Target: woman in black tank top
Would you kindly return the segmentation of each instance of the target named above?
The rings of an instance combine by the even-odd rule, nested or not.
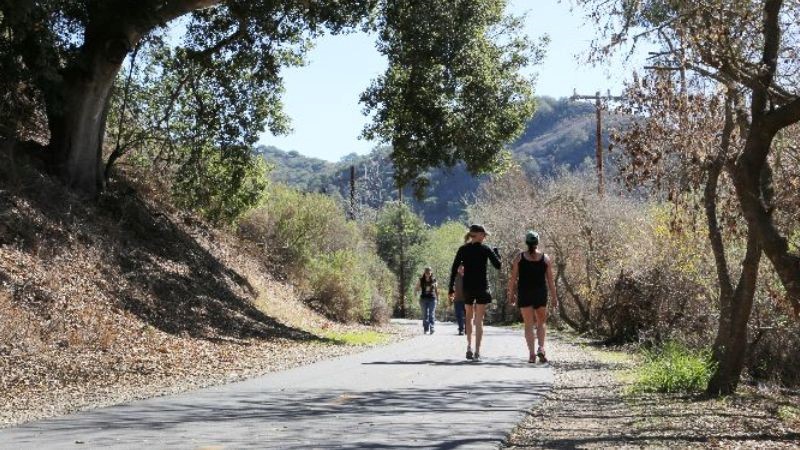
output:
[[[529,352],[529,362],[535,362],[537,355],[542,363],[547,362],[545,351],[545,344],[548,295],[551,291],[554,307],[558,306],[556,291],[552,270],[552,263],[550,258],[538,250],[539,236],[535,231],[528,231],[525,240],[528,250],[519,254],[514,261],[508,287],[508,298],[512,306],[518,305],[524,321],[524,333]],[[536,325],[536,333],[539,343],[538,349],[534,353],[535,343],[533,329]]]

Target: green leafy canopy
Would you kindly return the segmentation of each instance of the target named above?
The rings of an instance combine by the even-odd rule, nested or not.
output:
[[[213,146],[222,152],[242,154],[242,147],[252,147],[265,128],[278,135],[290,128],[281,104],[283,67],[301,65],[314,40],[324,33],[341,33],[363,29],[377,34],[379,51],[388,57],[389,67],[361,96],[366,114],[372,114],[373,121],[364,131],[363,136],[392,144],[397,184],[425,185],[419,178],[429,167],[454,165],[461,160],[472,173],[491,171],[502,162],[502,150],[518,135],[533,112],[532,79],[522,72],[542,57],[542,43],[535,45],[523,35],[521,19],[505,14],[506,0],[227,0],[55,0],[36,2],[0,1],[0,70],[5,78],[0,85],[11,94],[0,97],[0,111],[21,111],[25,118],[0,116],[15,129],[3,131],[5,137],[22,137],[21,129],[30,130],[36,117],[43,118],[52,140],[48,149],[66,162],[76,150],[63,141],[82,129],[76,121],[65,120],[67,109],[83,104],[75,99],[108,96],[110,106],[126,91],[93,83],[119,73],[127,56],[136,53],[143,44],[152,48],[143,50],[153,67],[148,85],[141,86],[140,93],[156,85],[160,95],[150,94],[129,108],[143,110],[156,97],[161,114],[153,114],[144,130],[154,132],[134,140],[135,145],[154,138],[161,146],[179,139],[184,145]],[[94,178],[70,172],[68,176],[90,185]],[[92,162],[69,171],[94,171]],[[91,126],[105,133],[105,118]],[[242,161],[225,157],[219,161]]]
[[[413,181],[427,169],[438,166],[450,167],[463,160],[471,173],[491,172],[501,160],[504,148],[519,135],[534,109],[532,79],[523,75],[522,69],[542,58],[542,45],[534,45],[521,33],[522,19],[505,15],[505,0],[438,0],[434,1],[387,1],[377,26],[380,36],[378,48],[389,60],[389,68],[362,96],[365,112],[373,115],[373,121],[364,130],[365,137],[391,143],[391,157],[396,167],[396,181],[402,186]],[[424,187],[424,180],[414,182]]]

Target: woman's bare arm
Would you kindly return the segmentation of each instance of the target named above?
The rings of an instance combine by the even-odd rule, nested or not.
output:
[[[507,296],[509,302],[512,306],[516,304],[517,298],[517,292],[516,288],[517,284],[519,269],[518,267],[521,256],[519,253],[512,262],[511,273],[509,277]]]

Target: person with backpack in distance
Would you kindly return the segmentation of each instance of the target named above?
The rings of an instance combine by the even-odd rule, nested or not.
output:
[[[456,321],[458,328],[458,335],[464,335],[465,325],[465,305],[463,293],[463,274],[464,270],[463,266],[460,266],[457,272],[456,279],[454,285],[454,295],[451,300],[454,309]]]
[[[457,252],[451,270],[448,293],[451,300],[455,299],[455,291],[454,287],[459,269],[463,265],[462,287],[465,304],[466,320],[465,328],[467,339],[467,347],[466,358],[475,361],[480,361],[480,350],[482,342],[483,324],[487,306],[492,300],[487,279],[487,262],[490,262],[498,270],[502,267],[498,248],[491,249],[483,243],[488,233],[482,225],[474,224],[470,226],[468,236],[470,241],[460,247]],[[472,341],[473,327],[475,332],[475,352],[472,351]]]
[[[437,292],[438,284],[436,278],[433,276],[431,267],[426,267],[415,288],[415,292],[421,292],[420,297],[420,304],[423,317],[423,329],[425,335],[429,330],[431,335],[434,334],[435,316],[435,312],[437,300]]]
[[[458,328],[458,335],[464,335],[465,327],[465,317],[466,313],[463,292],[463,278],[464,268],[462,264],[457,270],[456,279],[454,285],[454,295],[451,300],[454,309],[456,321]],[[464,244],[470,243],[469,233],[464,236]]]
[[[537,356],[542,364],[547,362],[545,346],[548,293],[552,296],[552,304],[554,308],[558,308],[558,301],[552,268],[552,260],[538,249],[539,241],[539,234],[534,231],[527,231],[525,239],[527,250],[518,254],[513,261],[509,280],[507,293],[510,304],[518,306],[524,321],[524,334],[529,353],[529,363],[535,363]],[[535,343],[533,330],[536,326],[536,335],[539,344],[538,349],[534,353]]]

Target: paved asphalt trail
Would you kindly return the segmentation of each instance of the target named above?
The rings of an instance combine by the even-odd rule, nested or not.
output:
[[[412,448],[451,449],[497,447],[526,411],[548,391],[553,380],[550,368],[526,363],[522,331],[487,327],[481,363],[468,362],[464,358],[465,344],[451,323],[439,323],[435,335],[423,335],[395,344],[241,382],[184,394],[141,401],[0,430],[0,449],[85,448],[109,447],[138,449],[183,448],[269,448],[292,449],[325,448],[372,448],[379,449]]]

